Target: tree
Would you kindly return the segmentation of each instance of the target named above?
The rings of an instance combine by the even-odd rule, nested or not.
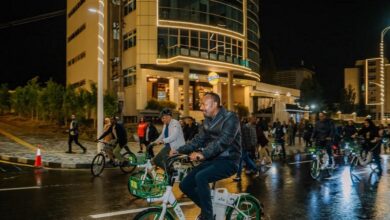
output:
[[[86,106],[87,118],[89,119],[93,118],[91,117],[93,113],[96,114],[97,102],[97,84],[92,81],[90,81],[90,92],[87,93],[85,99],[86,97]],[[94,117],[93,119],[94,123],[94,127],[96,128],[96,121]]]
[[[12,109],[20,116],[24,116],[26,111],[26,106],[27,104],[25,92],[25,88],[20,86],[16,88],[14,93],[11,96]]]
[[[110,92],[106,92],[104,95],[104,111],[105,115],[112,116],[118,113],[118,99],[116,95],[114,93]]]
[[[317,105],[318,107],[322,106],[323,100],[322,93],[322,89],[320,85],[316,79],[314,78],[305,78],[302,82],[300,89],[301,93],[300,99],[299,101],[302,106],[308,105],[309,106],[313,104]]]
[[[351,113],[355,111],[355,105],[354,105],[356,97],[356,93],[354,89],[353,87],[352,89],[352,85],[348,84],[347,88],[343,88],[342,91],[340,103],[340,110],[344,113]]]
[[[40,87],[38,81],[38,77],[35,77],[29,81],[28,82],[24,89],[25,94],[24,92],[26,104],[26,106],[24,106],[30,110],[30,114],[32,121],[34,118],[34,114],[38,119],[38,102]]]
[[[64,122],[66,126],[67,124],[67,119],[71,114],[75,114],[77,111],[78,104],[77,103],[77,95],[75,90],[74,87],[70,86],[67,86],[63,97],[63,103],[62,108],[64,115]]]
[[[46,88],[43,89],[41,96],[41,103],[39,103],[43,105],[47,105],[42,107],[45,108],[45,109],[49,118],[51,121],[56,120],[57,122],[61,121],[64,116],[63,111],[63,101],[65,94],[65,88],[61,85],[51,80],[50,80],[46,82]]]
[[[0,87],[0,114],[4,114],[5,112],[9,112],[11,107],[11,95],[9,91],[8,86],[7,84],[1,84]]]

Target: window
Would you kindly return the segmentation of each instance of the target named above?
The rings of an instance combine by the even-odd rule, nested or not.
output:
[[[127,0],[124,4],[124,16],[128,15],[130,13],[136,9],[136,0]]]
[[[86,29],[86,25],[85,23],[83,24],[78,28],[68,37],[68,43],[76,37],[83,31]]]
[[[70,11],[68,14],[68,18],[69,18],[81,7],[84,2],[85,4],[85,0],[80,0]]]
[[[135,30],[130,31],[123,36],[123,44],[124,50],[128,50],[126,49],[136,46],[136,30],[134,29]]]
[[[83,52],[76,56],[70,60],[68,62],[68,66],[70,66],[82,59],[85,58],[86,54],[86,53],[84,50]]]
[[[136,66],[133,66],[123,70],[124,85],[125,87],[130,86],[136,85]]]

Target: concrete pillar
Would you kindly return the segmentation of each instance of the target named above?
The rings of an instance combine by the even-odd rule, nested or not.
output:
[[[189,82],[189,71],[190,73],[189,65],[185,65],[183,68],[183,91],[184,95],[183,108],[183,112],[184,116],[189,116]]]
[[[147,101],[147,79],[144,70],[141,70],[139,74],[137,71],[136,86],[136,109],[138,110],[142,110],[146,107]],[[141,69],[139,68],[137,67],[137,69]]]
[[[228,81],[227,85],[228,95],[228,110],[232,111],[234,110],[233,95],[233,73],[234,72],[230,71],[228,73]]]
[[[171,78],[170,80],[169,78],[169,100],[176,103],[177,105],[177,110],[180,106],[179,99],[179,93],[177,91],[179,87],[179,80],[175,78]]]
[[[247,106],[249,110],[250,113],[254,113],[253,108],[253,99],[251,95],[252,91],[253,91],[253,87],[251,86],[245,86],[244,89],[244,102],[245,106]]]
[[[219,95],[222,100],[222,84],[220,83],[215,84],[217,85],[213,85],[213,92]]]

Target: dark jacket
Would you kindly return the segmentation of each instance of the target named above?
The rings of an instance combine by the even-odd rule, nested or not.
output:
[[[261,126],[256,126],[257,142],[259,145],[263,147],[267,145],[269,141],[265,135],[263,130]]]
[[[255,149],[257,145],[257,141],[256,126],[252,124],[248,123],[242,126],[242,149],[247,151],[251,152]]]
[[[382,142],[378,141],[373,143],[372,141],[376,138],[379,138],[379,131],[377,127],[375,126],[371,126],[373,127],[363,127],[360,131],[359,129],[358,135],[363,137],[365,140],[365,142],[363,148],[368,150],[372,150],[374,154],[380,154],[381,148],[380,143]]]
[[[98,140],[100,140],[109,134],[112,134],[115,139],[117,140],[118,144],[122,147],[126,145],[127,145],[128,140],[127,139],[127,134],[126,130],[122,124],[118,123],[114,124],[116,125],[111,125],[110,128],[99,137]]]
[[[306,123],[304,129],[303,134],[303,138],[306,140],[310,140],[311,136],[312,138],[313,131],[314,129],[312,124],[310,123]]]
[[[223,158],[234,160],[238,163],[241,155],[241,138],[240,123],[238,118],[235,113],[227,111],[223,106],[218,113],[214,118],[210,118],[206,117],[203,124],[201,128],[201,132],[190,142],[182,147],[178,148],[178,152],[181,153],[188,154],[197,150],[201,150],[206,160],[211,160],[216,158],[225,159]]]
[[[355,126],[353,125],[346,125],[343,130],[343,136],[346,138],[351,138],[351,136],[355,134],[356,132],[357,134],[357,130]]]
[[[198,133],[199,129],[197,125],[198,124],[192,123],[192,125],[191,126],[187,124],[185,125],[183,129],[184,137],[185,141],[189,141],[193,139],[197,133]]]
[[[323,121],[319,120],[316,122],[312,136],[312,138],[316,140],[321,141],[325,140],[326,138],[330,138],[333,140],[335,137],[335,127],[333,123],[330,119],[326,119]]]
[[[72,129],[69,129],[69,135],[75,136],[79,134],[79,132],[78,128],[79,128],[78,122],[77,120],[73,120],[70,122],[72,126]]]

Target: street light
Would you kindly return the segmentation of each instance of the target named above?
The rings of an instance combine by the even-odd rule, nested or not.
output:
[[[383,124],[384,122],[384,113],[385,91],[385,87],[384,64],[384,37],[386,33],[390,30],[390,26],[389,26],[385,28],[384,28],[381,33],[380,50],[380,82],[382,86],[379,88],[381,88],[380,92],[381,96],[381,120]]]
[[[97,59],[98,63],[97,74],[98,74],[97,81],[97,136],[99,137],[103,130],[103,126],[104,106],[103,101],[104,103],[103,96],[103,77],[104,55],[104,2],[103,0],[99,0],[99,6],[98,10],[91,8],[87,10],[93,13],[97,13],[99,15],[98,22],[98,55]],[[100,145],[98,143],[97,148],[98,153],[99,151],[99,147]]]

